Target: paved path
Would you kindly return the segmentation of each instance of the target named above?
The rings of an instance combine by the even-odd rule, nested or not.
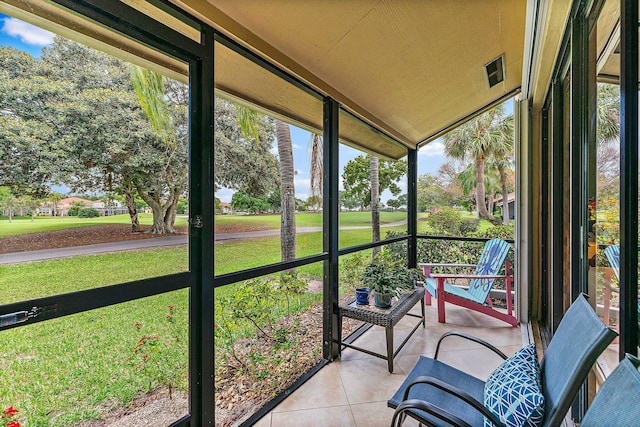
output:
[[[188,243],[188,236],[185,234],[151,238],[145,239],[131,240],[54,249],[0,254],[0,265],[28,262],[90,254],[94,254],[164,246],[184,245]],[[232,233],[219,233],[214,236],[214,241],[222,241],[277,236],[281,233],[279,229]],[[321,232],[323,227],[301,227],[297,229],[297,233]],[[406,220],[397,222],[384,224],[381,227],[390,227],[406,224]],[[367,229],[371,227],[361,226],[340,227],[341,230]]]

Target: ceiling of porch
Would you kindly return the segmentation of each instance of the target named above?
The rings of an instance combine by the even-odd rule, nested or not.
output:
[[[173,2],[258,53],[266,57],[324,94],[331,96],[354,114],[410,147],[436,138],[461,121],[517,92],[521,84],[526,13],[526,0],[490,0],[471,2],[445,2],[438,0],[365,0],[342,2],[306,0],[234,1],[230,0],[184,1]],[[504,54],[505,80],[495,86],[489,87],[484,65]]]

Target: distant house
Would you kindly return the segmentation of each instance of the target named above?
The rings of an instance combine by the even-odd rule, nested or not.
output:
[[[225,202],[221,202],[220,205],[220,209],[222,214],[230,214],[234,211],[233,210],[230,203]]]
[[[60,200],[56,203],[57,207],[56,211],[58,216],[68,216],[70,210],[74,203],[79,202],[83,204],[85,208],[93,208],[99,211],[101,216],[108,216],[127,213],[127,208],[122,206],[120,202],[116,200],[112,201],[111,206],[106,207],[104,201],[98,200],[89,200],[77,197],[69,197]],[[39,208],[39,212],[42,214],[53,214],[51,207],[52,206],[44,205]]]
[[[516,197],[514,192],[507,194],[507,200],[509,212],[509,219],[514,219],[515,217],[515,199]],[[496,199],[494,207],[502,209],[501,210],[501,215],[503,215],[503,198]]]

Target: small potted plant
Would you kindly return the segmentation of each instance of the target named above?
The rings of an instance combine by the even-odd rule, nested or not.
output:
[[[393,260],[384,253],[379,253],[371,263],[366,266],[361,276],[362,283],[374,293],[374,301],[376,306],[382,308],[387,308],[391,307],[391,298],[395,296],[399,296],[403,291],[414,288],[416,281],[425,279],[421,270],[416,268],[409,268],[401,262]]]

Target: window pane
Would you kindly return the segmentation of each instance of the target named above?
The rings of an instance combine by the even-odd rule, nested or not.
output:
[[[619,86],[601,82],[598,86],[597,102],[598,106],[596,168],[596,199],[589,202],[588,213],[590,256],[595,255],[594,262],[595,267],[589,267],[595,271],[596,297],[597,308],[605,324],[615,328],[619,325],[620,290],[619,283],[619,254],[616,269],[616,260],[615,249],[620,243],[620,150],[619,129],[620,95]],[[617,345],[612,345],[605,353],[605,359],[612,370],[617,364]]]
[[[181,81],[166,78],[160,73],[168,70],[154,65],[155,71],[140,68],[129,62],[7,16],[4,21],[18,24],[41,35],[38,44],[30,44],[16,37],[3,37],[0,57],[5,65],[0,73],[1,146],[0,157],[0,263],[7,264],[0,278],[4,291],[0,303],[23,300],[185,271],[188,267],[188,233],[187,222],[188,200],[188,75],[170,73]],[[131,61],[141,61],[130,54]]]
[[[215,274],[218,275],[311,255],[322,252],[322,101],[289,83],[221,44],[215,44],[216,63],[215,138],[214,142],[216,205],[215,230]]]
[[[407,233],[407,164],[406,157],[399,160],[389,159],[376,154],[362,151],[358,147],[366,146],[371,141],[370,147],[375,147],[378,140],[383,140],[388,144],[390,140],[344,111],[340,112],[340,128],[346,127],[350,137],[355,135],[357,140],[341,139],[339,156],[340,170],[340,186],[339,239],[341,248],[372,242]],[[372,194],[377,194],[377,204],[372,203]],[[371,174],[372,169],[379,172],[375,176]]]
[[[215,414],[216,422],[225,425],[239,422],[252,414],[260,407],[283,391],[322,359],[322,262],[297,268],[294,273],[282,273],[215,288]]]
[[[3,410],[10,406],[20,410],[15,419],[27,426],[67,426],[97,420],[103,423],[118,425],[126,421],[126,425],[167,425],[188,413],[188,317],[188,290],[181,290],[0,332],[0,399]]]

